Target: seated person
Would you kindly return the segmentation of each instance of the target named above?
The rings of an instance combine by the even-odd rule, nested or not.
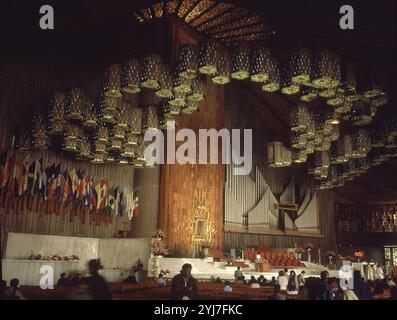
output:
[[[157,280],[156,281],[157,286],[165,286],[166,284],[166,280],[164,278],[162,273],[160,273]]]
[[[251,276],[250,281],[249,279],[248,284],[257,283],[257,281],[255,277],[253,276]]]
[[[17,288],[19,284],[19,280],[15,278],[10,281],[10,287],[5,289],[4,292],[4,297],[9,298],[11,298],[17,300],[26,300],[21,293]]]
[[[222,279],[221,281],[220,277],[217,277],[215,281],[215,283],[222,283]]]
[[[193,278],[191,274],[192,268],[191,264],[186,263],[182,267],[181,273],[177,275],[172,279],[171,290],[171,300],[188,300],[195,299],[197,295],[198,288],[196,279]]]
[[[268,283],[272,286],[275,286],[277,281],[276,282],[276,278],[273,276],[272,275],[271,281]]]
[[[274,287],[274,293],[269,298],[269,300],[286,300],[286,296],[281,292],[281,288],[280,285],[276,284]]]
[[[60,278],[57,283],[57,286],[64,287],[68,286],[69,285],[69,281],[67,277],[66,278],[66,273],[62,273],[60,276]]]
[[[73,286],[79,285],[81,280],[81,274],[76,274],[72,276],[70,280],[70,285]]]
[[[225,282],[225,287],[223,289],[224,292],[232,292],[233,290],[234,289],[230,286],[230,282],[228,281]]]
[[[245,284],[245,277],[243,276],[239,277],[235,282],[235,284]]]

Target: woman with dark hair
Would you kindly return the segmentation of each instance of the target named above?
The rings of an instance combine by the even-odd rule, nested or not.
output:
[[[289,277],[288,282],[287,288],[288,292],[296,292],[297,294],[299,287],[298,280],[298,276],[297,278],[295,271],[291,270],[290,273]]]

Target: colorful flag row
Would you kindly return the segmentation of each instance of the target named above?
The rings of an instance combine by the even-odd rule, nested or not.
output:
[[[110,186],[107,178],[103,178],[95,184],[93,178],[87,174],[82,170],[61,170],[61,164],[54,164],[44,167],[42,158],[32,161],[28,157],[17,162],[17,154],[11,149],[6,152],[0,151],[0,188],[4,188],[8,192],[20,197],[26,194],[39,194],[43,196],[44,200],[56,200],[68,204],[83,205],[88,207],[92,211],[105,209],[110,214],[118,215],[122,216],[126,213],[130,219],[138,214],[139,210],[139,200],[137,190],[133,191],[130,187],[118,188],[120,187]]]

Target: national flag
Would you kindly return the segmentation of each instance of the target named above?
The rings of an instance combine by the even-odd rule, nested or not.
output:
[[[85,185],[84,187],[85,182],[84,178],[85,176],[84,171],[78,170],[76,174],[77,176],[76,191],[75,195],[75,199],[81,201],[79,202],[84,203],[83,201],[84,199],[84,193]]]
[[[63,202],[67,202],[68,201],[71,194],[71,183],[70,178],[68,172],[68,170],[66,169],[61,176],[62,194],[62,200]]]
[[[113,214],[115,213],[116,201],[117,195],[116,197],[117,189],[118,188],[111,187],[108,191],[108,201],[105,207],[105,208],[109,214]]]
[[[138,192],[136,189],[133,193],[133,216],[137,216],[139,213],[139,201]]]
[[[52,192],[55,198],[55,199],[59,201],[61,199],[62,195],[62,188],[61,179],[62,181],[61,175],[62,177],[61,170],[61,166],[59,163],[55,168],[53,177],[54,177],[49,190],[49,196],[52,197]]]
[[[36,166],[36,161],[34,161],[34,162],[30,164],[28,171],[26,187],[26,190],[25,189],[25,184],[24,187],[24,191],[29,191],[30,191],[31,195],[33,193],[34,183],[35,172]]]
[[[44,181],[46,184],[46,178],[44,166],[43,162],[43,158],[42,158],[37,162],[39,162],[38,166],[37,179],[37,189],[40,191],[42,191],[44,187]]]
[[[94,188],[93,180],[91,179],[90,178],[89,191],[89,209],[92,210],[97,210],[98,198],[98,192],[97,194],[96,188]]]
[[[75,196],[75,193],[77,189],[76,186],[77,182],[76,181],[76,171],[74,168],[70,170],[68,174],[68,178],[70,189],[70,194],[73,196]]]
[[[2,184],[1,182],[2,187],[5,187],[13,172],[14,167],[16,163],[16,153],[11,149],[9,149],[7,153],[6,160],[4,167],[2,178]]]
[[[18,194],[18,196],[22,196],[24,192],[24,186],[25,178],[27,175],[28,162],[28,158],[26,158],[18,164],[18,170],[19,170],[17,186]]]
[[[117,204],[118,202],[117,214],[121,217],[123,216],[124,212],[124,194],[121,190],[119,193],[118,191],[118,199]]]

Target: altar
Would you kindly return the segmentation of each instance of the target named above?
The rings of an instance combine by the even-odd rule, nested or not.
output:
[[[255,267],[256,271],[261,272],[268,272],[272,269],[272,265],[270,263],[266,262],[261,262],[263,263],[255,263]]]

